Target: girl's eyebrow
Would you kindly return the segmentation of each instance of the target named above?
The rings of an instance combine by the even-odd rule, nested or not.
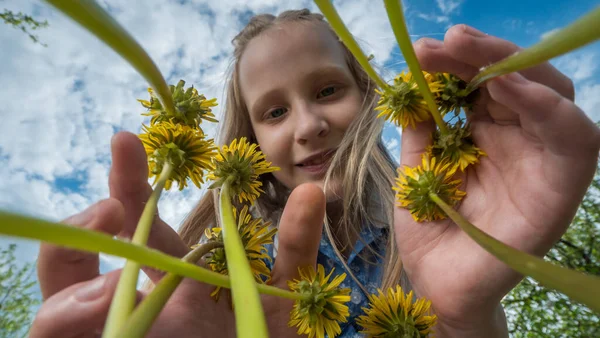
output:
[[[337,76],[341,75],[345,77],[349,76],[349,74],[347,74],[347,69],[339,65],[329,65],[321,67],[320,67],[310,72],[306,77],[308,80],[319,79],[327,75],[333,75]]]
[[[274,88],[269,90],[265,93],[261,95],[260,95],[258,99],[254,101],[250,107],[249,111],[251,114],[255,112],[265,105],[270,101],[278,97],[282,94],[282,92],[280,88]]]

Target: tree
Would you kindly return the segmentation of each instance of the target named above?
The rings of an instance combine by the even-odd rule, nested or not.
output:
[[[560,293],[546,288],[530,278],[526,278],[504,298],[503,302],[506,312],[511,336],[518,338],[527,337],[600,337],[600,316],[585,306],[575,303]],[[546,260],[573,269],[600,276],[600,170],[597,170],[595,177],[569,229],[561,239],[546,255]]]
[[[27,334],[28,329],[32,320],[34,312],[33,307],[39,304],[39,300],[32,289],[36,282],[32,277],[35,269],[32,263],[28,263],[23,265],[18,265],[15,258],[16,244],[10,244],[7,249],[0,250],[0,338],[16,337]]]
[[[44,46],[47,46],[40,42],[37,36],[32,34],[32,31],[42,28],[47,27],[48,23],[47,21],[41,22],[36,20],[31,16],[24,14],[20,12],[18,13],[5,9],[0,15],[0,18],[4,20],[4,23],[12,26],[17,29],[19,29],[29,36],[31,40],[35,43],[39,43]]]

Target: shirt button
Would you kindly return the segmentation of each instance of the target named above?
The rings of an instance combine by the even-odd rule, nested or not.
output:
[[[356,289],[353,289],[351,293],[351,302],[355,304],[359,304],[362,302],[363,298],[362,292]]]

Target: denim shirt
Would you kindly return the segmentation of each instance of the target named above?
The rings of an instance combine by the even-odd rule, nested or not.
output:
[[[349,255],[347,263],[353,273],[370,294],[376,293],[378,287],[380,287],[383,274],[383,258],[385,255],[387,230],[382,228],[370,227],[367,229],[363,229],[360,234],[361,240],[359,239],[355,244],[353,252]],[[351,288],[351,301],[347,303],[350,315],[346,323],[340,323],[342,333],[336,337],[348,338],[363,337],[365,336],[359,333],[361,327],[355,323],[357,317],[363,314],[362,307],[367,307],[369,302],[367,297],[348,273],[340,288]],[[320,243],[317,259],[317,263],[324,266],[326,275],[334,268],[335,270],[330,280],[332,280],[338,275],[346,271],[342,263],[336,255],[330,242],[325,232],[323,232]],[[276,251],[273,245],[266,246],[270,257],[274,257],[273,264],[276,257]]]

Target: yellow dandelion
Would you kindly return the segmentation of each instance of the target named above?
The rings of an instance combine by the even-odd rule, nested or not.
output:
[[[369,306],[363,309],[365,315],[358,316],[357,323],[364,329],[360,332],[369,337],[378,338],[389,337],[427,337],[430,333],[437,320],[437,316],[433,315],[427,315],[431,306],[431,302],[423,298],[417,300],[413,304],[413,294],[412,290],[407,296],[403,291],[401,287],[397,286],[395,291],[392,287],[385,294],[378,288],[378,295],[373,294],[369,296]]]
[[[336,336],[341,333],[339,322],[346,322],[349,315],[349,308],[344,304],[351,300],[349,288],[338,288],[346,276],[345,272],[339,275],[329,282],[334,270],[334,268],[326,277],[323,266],[319,264],[316,272],[312,267],[302,268],[299,269],[300,276],[299,280],[288,281],[288,285],[291,290],[298,293],[309,296],[303,300],[296,301],[291,312],[291,318],[288,324],[290,327],[297,326],[299,335],[306,334],[311,338],[316,337],[321,338],[325,337],[325,333],[331,338]]]
[[[453,207],[467,194],[457,189],[461,183],[461,179],[453,179],[456,169],[450,162],[437,160],[436,157],[429,157],[426,153],[422,160],[422,164],[415,168],[407,167],[399,168],[395,186],[397,206],[405,208],[409,210],[413,218],[417,221],[430,221],[447,218],[445,214],[429,196],[430,191],[434,193]]]
[[[218,105],[215,98],[209,100],[203,95],[199,95],[197,91],[193,86],[184,91],[185,82],[181,79],[176,86],[170,85],[170,90],[172,94],[175,107],[175,116],[168,114],[151,88],[147,88],[151,98],[149,101],[145,100],[137,100],[146,108],[150,110],[142,115],[147,116],[152,116],[151,124],[154,124],[166,121],[171,121],[176,124],[183,124],[198,129],[202,120],[206,120],[212,122],[217,122],[211,108]]]
[[[473,106],[479,95],[479,89],[469,92],[467,90],[467,83],[455,75],[447,73],[434,73],[434,78],[441,86],[440,90],[434,93],[439,110],[442,115],[445,115],[446,113],[453,112],[455,116],[459,115],[462,108],[468,111],[472,110]]]
[[[169,162],[173,167],[173,172],[165,185],[165,189],[170,189],[173,181],[177,182],[180,190],[187,186],[187,181],[188,177],[199,189],[202,183],[204,183],[203,178],[204,171],[212,168],[211,159],[216,153],[217,149],[212,139],[205,140],[204,135],[188,126],[175,124],[169,121],[165,121],[151,126],[143,126],[143,133],[139,135],[145,149],[149,163],[149,177],[155,176],[155,184],[161,172],[165,163]]]
[[[233,213],[242,242],[245,249],[247,258],[250,263],[251,269],[256,281],[261,283],[270,281],[270,271],[264,260],[272,261],[264,245],[273,244],[273,237],[277,231],[275,228],[269,229],[271,222],[265,222],[260,218],[253,218],[248,211],[248,206],[244,205],[238,216],[237,208],[233,208]],[[207,256],[206,262],[214,272],[228,275],[227,262],[224,248],[220,247],[212,250]],[[205,229],[205,234],[208,240],[223,243],[222,228]],[[221,288],[217,287],[210,295],[218,301]]]
[[[442,160],[446,160],[454,165],[463,172],[469,165],[478,163],[481,156],[486,156],[486,152],[475,146],[471,133],[469,123],[463,125],[460,119],[456,124],[448,127],[448,132],[443,134],[437,131],[433,134],[433,145],[427,148],[428,154]]]
[[[428,120],[430,116],[429,108],[421,93],[415,80],[410,72],[406,73],[403,72],[396,76],[393,84],[388,91],[382,91],[375,89],[380,96],[376,110],[380,111],[377,117],[383,117],[399,126],[406,127],[409,125],[416,129],[416,123]],[[430,73],[424,72],[423,73],[431,91],[434,95],[440,91],[440,84]]]
[[[224,145],[217,155],[213,158],[214,170],[206,177],[214,182],[209,189],[220,187],[229,179],[231,183],[231,190],[234,195],[238,197],[240,203],[247,201],[252,204],[264,190],[261,189],[262,183],[258,179],[259,175],[276,171],[279,167],[272,167],[270,162],[265,161],[265,155],[257,149],[259,145],[247,142],[246,138],[243,137],[238,140],[234,139],[229,146]]]

